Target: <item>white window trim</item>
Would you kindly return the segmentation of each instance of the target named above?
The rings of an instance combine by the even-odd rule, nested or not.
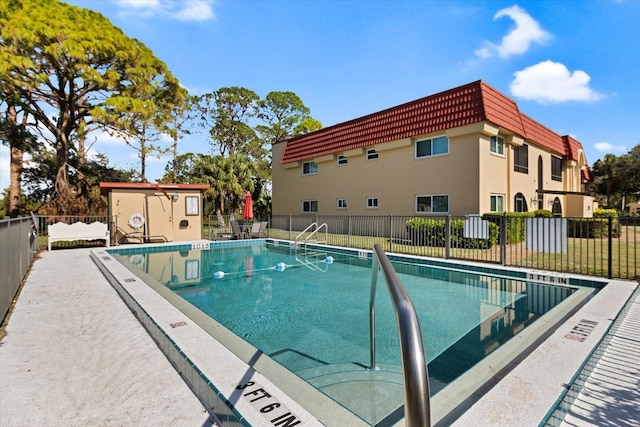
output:
[[[302,175],[305,176],[318,174],[319,167],[317,163],[313,161],[309,161],[307,162],[303,162],[302,167]],[[316,166],[316,171],[314,172],[305,173],[304,170],[304,165],[306,164],[315,164]]]
[[[420,215],[437,215],[448,214],[450,211],[450,194],[421,194],[415,196],[414,201],[414,208],[415,214]],[[446,196],[448,201],[447,206],[447,211],[438,211],[436,212],[432,210],[428,212],[426,211],[418,211],[418,197],[430,197],[431,201],[432,209],[433,207],[433,197],[438,197],[440,196]]]
[[[379,198],[377,197],[367,197],[366,200],[366,209],[379,209]],[[371,201],[375,200],[375,206],[370,206],[369,202],[371,199]]]
[[[379,158],[379,152],[375,149],[367,149],[365,155],[366,153],[366,160],[369,161],[377,161]],[[375,158],[370,158],[370,154],[375,154]]]
[[[318,201],[316,200],[303,200],[302,203],[301,210],[303,214],[313,214],[318,212],[317,207],[318,209]],[[307,211],[304,210],[304,206],[307,201],[310,205],[311,208],[313,202],[315,202],[316,206],[316,210],[314,211],[311,210]]]
[[[339,155],[337,158],[336,162],[337,166],[344,166],[348,164],[348,159],[347,157],[343,155]],[[342,164],[341,162],[342,160]]]
[[[348,207],[348,203],[347,199],[337,199],[336,206],[337,209],[340,210],[346,210]],[[340,202],[343,201],[345,206],[340,206]]]
[[[450,142],[449,138],[445,135],[438,135],[431,137],[427,138],[419,139],[414,142],[414,159],[418,160],[442,156],[446,156],[450,154]],[[432,141],[431,151],[433,152],[433,140],[437,138],[441,138],[442,137],[446,138],[447,142],[447,151],[446,153],[426,155],[427,156],[418,156],[417,147],[419,142],[428,141]]]
[[[504,137],[499,135],[494,136],[490,137],[489,143],[490,147],[490,153],[493,155],[504,158],[506,155],[506,149],[507,145]],[[502,141],[502,154],[497,151],[493,151],[491,148],[491,142],[492,138],[496,138],[496,141],[499,139],[503,140]],[[496,143],[496,147],[499,147],[498,142],[497,142]]]
[[[490,203],[489,212],[506,212],[506,205],[505,207],[506,198],[505,194],[493,193],[491,193],[490,196]],[[492,197],[497,197],[502,198],[502,204],[503,210],[492,210],[491,207],[491,198],[494,198]]]

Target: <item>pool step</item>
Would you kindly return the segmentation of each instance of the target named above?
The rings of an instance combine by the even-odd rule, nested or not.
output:
[[[385,365],[379,366],[379,370],[370,370],[358,364],[348,363],[339,364],[327,365],[301,370],[295,373],[330,397],[348,408],[354,413],[372,425],[379,423],[403,405],[403,384],[401,366]]]

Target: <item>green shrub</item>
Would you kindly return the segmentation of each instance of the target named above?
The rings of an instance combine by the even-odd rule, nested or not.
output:
[[[526,236],[526,218],[535,216],[533,212],[506,212],[506,222],[507,238],[506,242],[509,244],[519,243],[524,241]],[[502,218],[505,214],[503,213],[486,213],[481,217],[499,226],[501,224]],[[502,241],[501,236],[498,236],[498,241]]]
[[[554,216],[552,212],[548,210],[544,209],[539,209],[533,212],[533,216],[536,217],[551,218]]]
[[[415,217],[407,220],[406,225],[412,244],[419,246],[446,247],[446,220],[442,219],[434,219],[423,217]],[[489,235],[488,239],[464,238],[464,220],[459,219],[450,221],[451,232],[450,236],[452,248],[489,249],[498,242],[499,228],[497,224],[489,222]]]
[[[568,237],[585,238],[601,238],[608,237],[609,217],[612,217],[612,237],[619,237],[620,233],[620,225],[617,211],[614,209],[597,209],[594,213],[593,218],[571,218],[568,222]]]

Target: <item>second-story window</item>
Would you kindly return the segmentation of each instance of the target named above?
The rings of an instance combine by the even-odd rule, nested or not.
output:
[[[499,155],[504,156],[504,149],[505,145],[504,138],[503,138],[499,136],[492,136],[490,142],[490,150],[491,152]]]
[[[318,172],[318,167],[317,163],[313,162],[305,162],[302,167],[303,171],[302,174],[304,175],[317,174]]]
[[[553,180],[562,182],[562,159],[558,157],[552,156],[551,157],[551,179]]]
[[[367,149],[366,156],[367,160],[377,160],[379,156],[378,152],[374,149],[369,149],[368,151]]]
[[[348,161],[347,157],[343,155],[339,155],[337,158],[337,164],[338,166],[345,165],[349,162]]]
[[[518,146],[514,147],[514,171],[523,173],[528,174],[528,144],[523,145],[518,147]]]
[[[418,141],[416,141],[415,146],[415,157],[417,158],[428,157],[447,154],[449,153],[449,142],[447,136],[441,136]]]

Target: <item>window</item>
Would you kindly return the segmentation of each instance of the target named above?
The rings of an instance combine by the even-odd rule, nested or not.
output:
[[[514,198],[514,211],[517,212],[528,212],[528,208],[526,199],[522,193],[517,193]]]
[[[416,213],[445,213],[449,212],[449,195],[422,195],[420,196],[416,196]]]
[[[505,143],[503,138],[499,136],[492,136],[490,142],[490,151],[493,153],[500,154],[498,155],[504,156],[504,149]]]
[[[347,209],[347,199],[338,199],[337,202],[337,209]]]
[[[337,158],[337,164],[338,166],[345,165],[348,163],[348,160],[346,156],[340,155]]]
[[[317,163],[313,162],[307,162],[303,163],[303,175],[317,174],[318,172],[318,167]]]
[[[554,216],[562,216],[562,208],[560,200],[558,197],[555,197],[555,198],[552,203],[552,212]]]
[[[199,279],[200,275],[200,273],[199,260],[186,260],[185,263],[185,279],[188,280],[194,280]]]
[[[494,194],[493,193],[490,197],[490,212],[504,212],[504,195]]]
[[[366,155],[367,160],[377,160],[379,156],[379,155],[375,149],[369,149],[371,150],[367,150]]]
[[[553,180],[562,182],[562,159],[558,157],[552,156],[551,157],[551,179]]]
[[[447,136],[441,136],[424,140],[416,141],[415,146],[415,154],[416,158],[427,157],[439,155],[448,154],[449,150],[449,142]]]
[[[306,200],[308,201],[303,201],[303,207],[302,209],[303,213],[317,213],[318,211],[318,201],[316,200]]]
[[[377,209],[379,205],[378,204],[378,198],[376,197],[367,197],[366,204],[367,202],[367,209]]]
[[[528,144],[523,145],[514,147],[514,172],[528,173]]]
[[[186,215],[189,216],[195,216],[199,215],[199,197],[195,196],[187,196],[185,197],[186,209]]]

